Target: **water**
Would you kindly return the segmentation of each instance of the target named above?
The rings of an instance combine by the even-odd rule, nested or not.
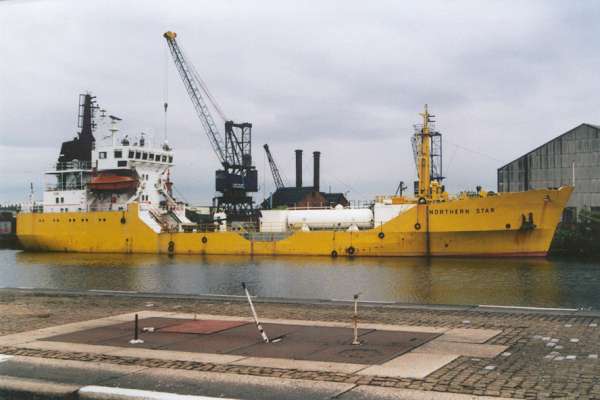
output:
[[[494,259],[438,258],[428,260],[421,258],[377,258],[279,257],[183,256],[52,253],[29,253],[11,250],[0,250],[0,287],[26,287],[86,290],[95,289],[192,294],[242,294],[241,282],[247,282],[254,294],[265,297],[305,298],[316,299],[350,299],[355,292],[362,292],[362,300],[434,304],[481,304],[600,309],[600,262],[559,259]]]

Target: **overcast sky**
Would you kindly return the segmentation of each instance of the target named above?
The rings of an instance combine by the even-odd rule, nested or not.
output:
[[[428,103],[444,136],[444,170],[451,193],[480,185],[496,190],[496,168],[583,122],[600,124],[600,2],[596,1],[325,1],[26,1],[0,0],[0,202],[25,200],[30,182],[34,182],[40,196],[42,173],[56,160],[61,142],[75,136],[78,94],[87,90],[96,95],[100,105],[123,119],[122,130],[127,133],[150,132],[162,141],[164,135],[162,106],[166,96],[169,102],[168,139],[176,151],[175,184],[182,197],[193,203],[207,203],[214,195],[214,171],[219,165],[170,58],[162,33],[171,30],[230,119],[253,122],[253,152],[261,187],[257,200],[274,188],[261,144],[268,143],[285,179],[294,184],[294,148],[305,149],[304,182],[312,185],[312,150],[322,151],[322,188],[348,193],[355,200],[393,192],[399,181],[412,182],[416,177],[409,137],[424,103]]]

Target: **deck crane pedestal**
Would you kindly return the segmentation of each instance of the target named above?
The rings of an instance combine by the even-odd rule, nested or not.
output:
[[[225,211],[229,220],[243,220],[253,216],[253,200],[249,193],[258,192],[258,181],[257,170],[252,163],[251,148],[251,136],[252,124],[247,122],[237,123],[227,118],[192,64],[188,62],[176,39],[177,33],[169,31],[162,35],[166,40],[175,65],[196,111],[205,132],[222,166],[215,174],[216,191],[222,194],[212,200],[218,211]],[[224,122],[224,135],[221,134],[213,118],[205,99],[207,99]]]

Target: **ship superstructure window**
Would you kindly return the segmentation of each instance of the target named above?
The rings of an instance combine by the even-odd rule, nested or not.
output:
[[[142,159],[145,160],[147,160],[148,156],[148,153],[144,152],[142,155]]]
[[[114,153],[114,158],[117,159],[122,158],[122,150],[115,150]]]
[[[135,153],[135,157],[136,159],[140,159],[141,157],[141,152],[137,151]]]
[[[149,155],[149,160],[153,161],[154,159],[154,155],[155,154],[151,153]]]
[[[126,167],[127,165],[127,161],[121,160],[119,162],[118,160],[117,166],[120,167]]]
[[[168,159],[169,163],[172,163],[173,161],[173,156],[169,156]]]
[[[99,159],[106,159],[107,157],[107,152],[99,152]]]
[[[128,158],[132,159],[133,157],[134,159],[134,153],[133,151],[129,151],[128,154]]]
[[[162,162],[167,162],[167,157],[168,156],[164,155],[162,157]]]

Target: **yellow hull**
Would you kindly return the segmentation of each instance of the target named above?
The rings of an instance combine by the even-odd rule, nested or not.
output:
[[[542,256],[546,255],[564,207],[573,191],[570,186],[554,190],[537,190],[484,197],[458,199],[445,202],[418,205],[381,226],[373,229],[356,232],[338,231],[325,231],[295,232],[280,240],[272,240],[266,232],[253,237],[237,232],[199,232],[155,233],[138,216],[138,206],[135,202],[125,211],[55,213],[20,213],[17,218],[17,235],[26,250],[45,251],[124,253],[262,255],[328,255],[351,256]],[[522,218],[532,213],[535,229],[523,229]]]

